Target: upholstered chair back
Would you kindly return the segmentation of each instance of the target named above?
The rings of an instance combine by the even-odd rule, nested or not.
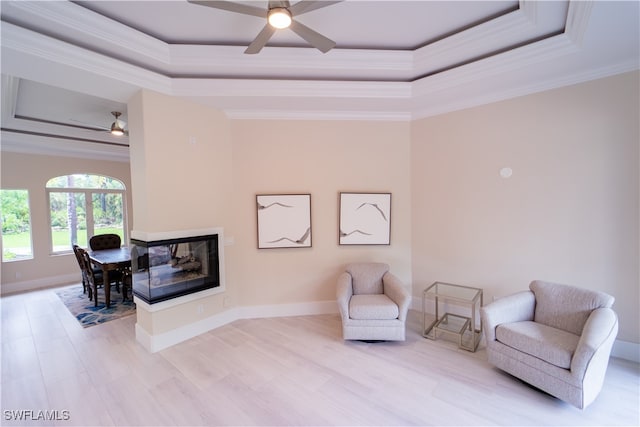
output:
[[[101,234],[99,235],[95,235],[90,238],[89,245],[92,250],[99,250],[121,248],[121,239],[119,235],[115,234]]]
[[[369,294],[384,294],[383,279],[384,274],[389,271],[389,265],[382,263],[354,263],[347,265],[346,270],[352,277],[353,295]]]
[[[593,310],[599,308],[611,308],[614,302],[614,297],[604,293],[576,287],[541,281],[532,281],[529,289],[534,293],[536,302],[534,317],[535,322],[570,332],[576,335],[581,335],[586,321]]]

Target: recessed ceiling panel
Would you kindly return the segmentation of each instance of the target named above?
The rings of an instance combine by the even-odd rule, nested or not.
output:
[[[297,20],[336,41],[339,48],[412,50],[420,46],[471,26],[517,9],[519,1],[346,1],[301,15]],[[168,43],[184,44],[246,45],[252,41],[266,23],[260,18],[188,3],[184,1],[83,1],[78,4]],[[303,40],[290,30],[279,30],[268,45],[306,46]],[[267,9],[267,1],[243,2],[244,3]]]
[[[15,109],[15,116],[26,119],[75,126],[109,129],[115,118],[111,115],[112,110],[122,112],[121,120],[127,121],[125,104],[55,87],[33,81],[21,79],[19,84]]]

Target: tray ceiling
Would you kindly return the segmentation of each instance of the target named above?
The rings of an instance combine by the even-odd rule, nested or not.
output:
[[[205,7],[183,1],[69,1],[41,2],[4,0],[1,7],[2,31],[3,149],[18,151],[63,149],[67,155],[80,146],[79,155],[125,160],[128,154],[126,137],[117,139],[103,130],[113,121],[110,111],[122,111],[126,122],[126,102],[141,87],[222,109],[230,118],[385,120],[411,120],[632,70],[639,69],[639,2],[533,1],[387,1],[348,0],[301,15],[297,20],[337,42],[334,49],[323,55],[289,30],[279,30],[259,54],[247,55],[242,52],[264,26],[263,19]],[[267,1],[246,2],[266,9]]]

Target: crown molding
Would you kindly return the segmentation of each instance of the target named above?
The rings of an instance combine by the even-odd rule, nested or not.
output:
[[[1,122],[3,125],[13,118],[15,115],[16,104],[20,80],[19,78],[3,74],[2,75],[1,88],[2,96],[0,105],[1,111]]]
[[[481,51],[491,55],[491,49],[495,50],[495,44],[498,43],[505,48],[510,44],[525,37],[528,32],[535,28],[535,23],[532,23],[529,15],[534,14],[537,9],[535,2],[527,2],[529,13],[524,13],[520,9],[475,26],[418,49],[414,53],[414,68],[418,74],[424,74],[428,72],[449,67],[466,58],[479,56]]]
[[[527,18],[533,25],[537,25],[538,21],[538,0],[519,0],[519,11],[524,14]]]
[[[637,71],[639,67],[638,63],[634,61],[628,61],[591,70],[581,71],[567,75],[553,77],[538,81],[536,83],[527,85],[516,85],[506,89],[487,92],[477,96],[469,96],[457,98],[452,102],[446,103],[432,103],[425,108],[416,109],[412,115],[412,120],[422,119],[438,115],[506,100],[560,88],[608,77],[628,72]]]
[[[27,14],[31,25],[41,26],[52,29],[65,35],[74,34],[79,34],[85,39],[85,43],[89,42],[88,38],[94,39],[98,46],[102,46],[116,52],[129,52],[136,57],[145,57],[163,63],[169,63],[169,50],[167,44],[141,32],[116,21],[106,19],[101,15],[79,5],[68,1],[14,1],[1,4],[5,14],[7,9]]]
[[[219,79],[192,79],[174,78],[172,82],[172,95],[177,96],[202,97],[226,97],[230,96],[243,97],[289,97],[300,98],[304,97],[327,98],[365,98],[388,99],[407,99],[412,96],[410,83],[380,82],[311,81],[265,80]]]
[[[307,111],[291,110],[232,110],[228,109],[224,111],[230,119],[239,120],[302,120],[315,121],[319,120],[338,121],[401,121],[406,122],[412,120],[412,114],[408,111],[349,111],[327,110],[311,110]]]
[[[585,33],[587,29],[593,5],[593,2],[589,0],[583,1],[570,1],[569,6],[565,28],[565,32],[570,39],[578,46],[581,47]]]
[[[27,57],[40,59],[51,65],[50,69],[56,69],[58,64],[67,67],[129,84],[135,87],[143,87],[163,93],[169,93],[171,85],[170,78],[125,62],[111,58],[105,55],[52,38],[4,21],[1,29],[2,39],[3,73],[10,72],[10,65],[22,62],[14,59],[20,57]],[[15,55],[9,62],[3,57],[11,53]],[[120,101],[126,102],[128,98]]]
[[[28,154],[36,154],[52,156],[58,156],[125,162],[129,162],[129,147],[114,145],[97,143],[94,141],[82,141],[75,139],[70,139],[62,135],[37,135],[25,133],[17,133],[7,129],[2,129],[0,136],[2,140],[2,152],[12,152]]]
[[[577,52],[579,50],[565,35],[559,35],[544,40],[477,61],[416,81],[413,85],[413,93],[414,97],[426,96],[432,93],[449,89],[476,81],[480,81],[495,75],[504,74]]]
[[[389,50],[333,49],[325,55],[313,48],[264,47],[259,55],[243,55],[243,46],[170,45],[170,63],[167,67],[171,74],[177,77],[184,76],[192,76],[213,78],[226,76],[256,78],[276,75],[280,78],[313,79],[334,79],[404,81],[411,79],[415,75],[413,52],[409,51]]]

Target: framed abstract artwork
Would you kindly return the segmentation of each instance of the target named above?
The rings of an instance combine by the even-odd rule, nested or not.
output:
[[[391,193],[355,193],[341,192],[339,204],[339,245],[390,245],[391,208]]]
[[[281,248],[303,248],[312,246],[311,223],[311,194],[264,194],[256,196],[257,210],[258,249]]]

